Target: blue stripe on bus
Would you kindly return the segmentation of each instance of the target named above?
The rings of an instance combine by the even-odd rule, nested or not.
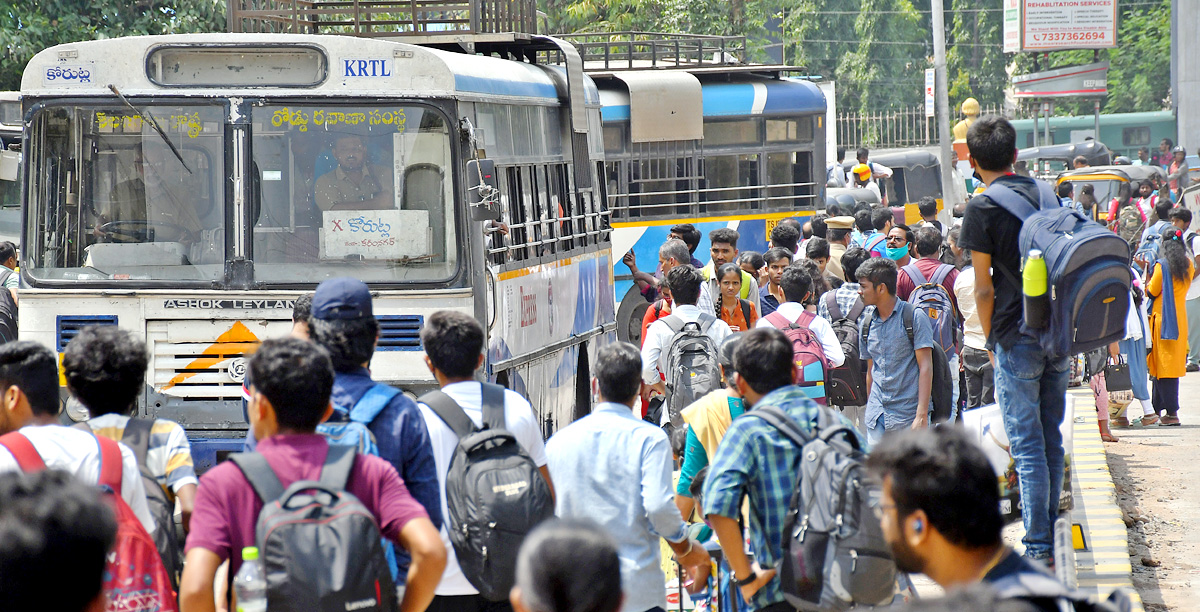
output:
[[[735,84],[705,84],[702,89],[704,116],[744,116],[752,113],[754,99],[754,88],[751,84],[737,83]]]
[[[630,105],[626,104],[627,105],[607,106],[602,107],[601,112],[602,121],[628,121],[630,118]]]
[[[527,97],[535,97],[557,99],[558,95],[557,89],[551,84],[522,81],[516,81],[466,75],[455,75],[456,90],[488,94]]]

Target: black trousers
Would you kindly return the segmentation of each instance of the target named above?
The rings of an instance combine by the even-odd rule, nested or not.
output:
[[[1167,416],[1176,417],[1179,409],[1179,378],[1158,378],[1153,381],[1152,401],[1152,405],[1156,415],[1161,415],[1164,411]]]
[[[508,600],[497,602],[490,601],[477,594],[475,595],[453,596],[435,596],[426,612],[512,612],[513,608]]]
[[[994,390],[994,369],[988,357],[987,351],[964,346],[961,356],[966,380],[966,409],[968,410],[995,403]]]

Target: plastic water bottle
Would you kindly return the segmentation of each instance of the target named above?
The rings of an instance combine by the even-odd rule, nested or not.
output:
[[[236,612],[265,612],[267,608],[267,587],[259,560],[259,550],[255,547],[245,547],[242,551],[243,562],[234,579],[234,587],[237,599]]]
[[[1024,264],[1022,274],[1024,301],[1024,319],[1026,327],[1030,329],[1041,329],[1047,326],[1050,313],[1050,300],[1048,292],[1048,276],[1047,269],[1043,254],[1040,250],[1030,250]]]

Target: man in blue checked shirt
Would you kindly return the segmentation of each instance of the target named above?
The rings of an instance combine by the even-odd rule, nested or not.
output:
[[[617,542],[621,568],[625,612],[665,612],[666,604],[665,577],[661,568],[659,538],[667,539],[679,562],[695,577],[701,566],[709,566],[710,558],[703,546],[687,536],[687,526],[675,504],[671,484],[673,465],[670,443],[664,431],[636,417],[632,410],[642,391],[642,358],[635,345],[617,342],[598,350],[594,382],[601,400],[590,414],[561,430],[546,443],[547,463],[556,494],[556,516],[563,518],[587,518],[600,523]]]
[[[716,534],[742,594],[754,610],[765,612],[790,612],[794,609],[785,600],[774,568],[782,558],[782,536],[790,499],[798,481],[801,450],[765,420],[743,416],[733,421],[717,450],[704,485],[702,499],[707,521]],[[811,431],[821,409],[799,387],[785,383],[792,379],[793,357],[791,344],[783,333],[773,328],[756,328],[743,336],[735,352],[736,384],[748,410],[770,405],[783,409],[802,429]],[[743,491],[749,496],[749,539],[754,562],[746,555],[738,520]],[[845,418],[841,419],[847,426],[854,428]]]

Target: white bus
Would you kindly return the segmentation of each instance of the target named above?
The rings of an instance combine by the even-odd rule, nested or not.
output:
[[[417,395],[435,384],[422,361],[419,333],[425,317],[439,309],[459,309],[487,322],[487,376],[528,394],[549,433],[589,410],[588,354],[615,336],[608,215],[603,181],[599,94],[575,59],[565,68],[349,36],[290,34],[198,34],[123,38],[59,45],[36,54],[24,72],[21,93],[25,120],[20,335],[61,351],[83,325],[118,325],[145,336],[152,358],[138,413],[177,420],[189,431],[199,470],[239,447],[247,425],[239,402],[246,357],[262,339],[288,334],[294,299],[328,277],[353,276],[370,284],[382,330],[372,374]],[[536,37],[512,44],[572,56],[574,48],[553,38]],[[69,419],[86,419],[81,407],[64,399]]]

